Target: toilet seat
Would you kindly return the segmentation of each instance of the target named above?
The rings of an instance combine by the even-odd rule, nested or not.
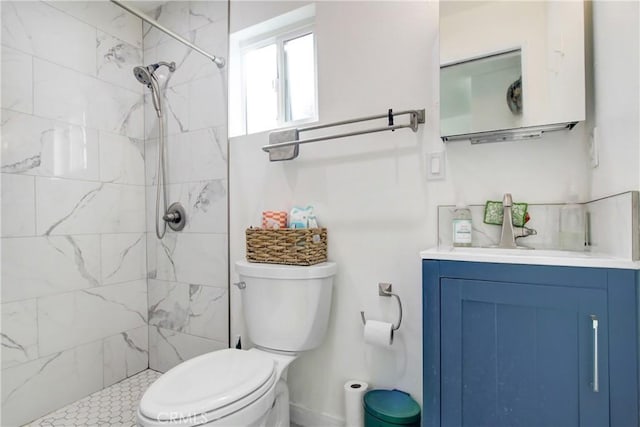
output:
[[[222,418],[250,405],[275,387],[278,376],[275,360],[258,352],[229,349],[224,349],[196,357],[173,368],[159,378],[145,393],[140,403],[137,415],[148,425],[196,425]]]

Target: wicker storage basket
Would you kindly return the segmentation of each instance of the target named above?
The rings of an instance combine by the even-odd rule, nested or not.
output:
[[[312,265],[327,261],[327,228],[299,229],[272,229],[248,228],[246,232],[246,257],[249,262],[295,265]]]

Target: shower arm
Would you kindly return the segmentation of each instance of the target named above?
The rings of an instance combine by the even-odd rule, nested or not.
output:
[[[114,4],[134,15],[183,44],[210,59],[220,68],[224,67],[226,63],[225,59],[208,53],[179,35],[165,27],[147,15],[134,8],[132,8],[118,0],[109,0]]]
[[[176,68],[176,64],[173,61],[169,63],[169,62],[164,61],[160,61],[154,64],[154,66],[158,66],[158,67],[162,66],[166,66],[171,72],[175,72]]]

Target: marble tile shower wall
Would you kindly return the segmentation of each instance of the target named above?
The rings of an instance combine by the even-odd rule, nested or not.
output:
[[[2,193],[2,426],[20,425],[147,368],[148,349],[146,261],[143,87],[131,76],[131,67],[143,61],[141,21],[107,2],[2,2],[2,145],[1,149]]]
[[[228,297],[227,160],[226,69],[220,70],[208,59],[145,24],[143,28],[144,62],[175,61],[178,69],[169,77],[166,68],[162,68],[162,82],[167,87],[165,105],[167,112],[167,178],[170,203],[178,201],[186,208],[187,227],[179,233],[168,230],[162,242],[157,239],[154,232],[158,133],[158,120],[150,98],[146,98],[145,110],[147,209],[148,300],[149,308],[149,367],[164,372],[182,361],[206,352],[228,347]],[[227,57],[227,2],[220,1],[208,2],[170,2],[150,12],[157,21],[215,55]]]

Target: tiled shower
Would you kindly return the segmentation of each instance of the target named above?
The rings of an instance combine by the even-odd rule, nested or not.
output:
[[[162,372],[195,355],[228,346],[228,286],[226,72],[109,2],[5,2],[2,6],[2,425],[21,425],[149,368]],[[188,224],[181,233],[170,232],[160,242],[154,234],[155,181],[158,120],[150,103],[149,91],[133,77],[132,67],[159,61],[175,61],[178,67],[166,84],[168,177],[169,202],[180,201],[187,211]],[[227,2],[173,2],[144,11],[167,27],[206,48],[227,56]]]

